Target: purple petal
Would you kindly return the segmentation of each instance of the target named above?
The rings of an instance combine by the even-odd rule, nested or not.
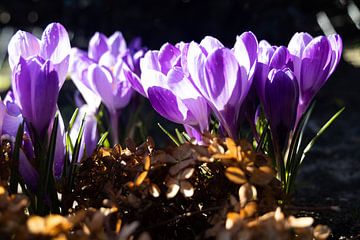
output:
[[[336,34],[335,34],[328,37],[328,40],[331,46],[332,52],[331,64],[331,68],[329,72],[329,74],[327,78],[333,73],[341,58],[341,56],[343,48],[342,40],[340,36]]]
[[[108,50],[107,39],[107,38],[104,34],[97,32],[96,32],[90,40],[89,43],[88,52],[88,56],[92,59],[96,61],[98,61],[103,54]]]
[[[299,95],[298,86],[297,82],[293,73],[288,69],[279,70],[273,69],[269,74],[269,80],[267,81],[265,86],[267,106],[268,108],[265,112],[267,113],[273,138],[276,143],[275,146],[279,151],[283,151],[285,149],[287,142],[287,138],[294,127],[299,99]]]
[[[240,99],[242,94],[240,78],[240,68],[238,62],[232,52],[228,49],[224,48],[225,49],[219,49],[215,51],[208,57],[205,68],[206,68],[206,83],[205,87],[208,95],[209,104],[217,115],[222,125],[225,129],[229,136],[234,137],[236,136],[237,122],[241,102]]]
[[[50,59],[58,71],[59,79],[60,86],[61,86],[66,76],[68,69],[68,57],[70,53],[71,49],[69,37],[67,32],[61,24],[57,23],[53,23],[48,25],[44,31],[41,39],[41,43],[40,56],[45,59]],[[58,63],[60,65],[57,67]]]
[[[294,73],[296,77],[299,81],[300,77],[301,65],[301,57],[305,48],[311,41],[313,39],[311,35],[307,33],[302,32],[300,33],[295,33],[288,45],[288,49],[292,59],[293,63],[293,67]]]
[[[162,73],[167,74],[167,73],[176,63],[177,62],[180,55],[180,50],[178,49],[174,46],[168,43],[166,43],[160,48],[158,58],[159,56],[159,61]]]
[[[19,61],[21,56],[26,59],[26,58],[34,56],[39,54],[40,48],[40,40],[30,33],[22,31],[17,31],[16,33],[11,39],[8,45],[9,64],[11,69],[14,70],[15,66],[17,65]]]
[[[127,49],[126,41],[125,40],[121,32],[117,31],[107,39],[109,40],[107,41],[110,52],[115,56],[121,55],[119,56],[121,56],[126,53]]]
[[[208,56],[205,67],[206,71],[206,81],[204,86],[200,86],[206,89],[208,99],[214,104],[218,110],[223,110],[225,105],[228,104],[230,99],[235,95],[240,96],[240,93],[238,88],[239,84],[239,66],[237,61],[232,52],[228,49],[224,48],[225,49],[218,49]]]
[[[186,111],[181,111],[179,101],[175,95],[169,90],[161,87],[153,86],[155,87],[150,87],[148,90],[148,95],[150,103],[151,103],[154,108],[160,115],[169,120],[178,123],[183,124],[187,116],[186,115]]]
[[[57,131],[54,160],[53,167],[53,172],[56,179],[59,180],[61,177],[63,170],[64,163],[65,157],[65,128],[63,120],[61,115],[59,111],[59,122],[58,126]],[[49,134],[51,134],[52,129],[49,128]]]
[[[134,73],[130,70],[129,69],[125,69],[124,72],[125,77],[130,83],[134,90],[135,90],[139,93],[145,97],[146,97],[146,94],[142,85],[141,86],[141,81],[139,77]]]
[[[273,68],[280,69],[284,67],[285,67],[289,60],[289,53],[286,47],[282,46],[278,47],[272,56],[272,57],[270,61],[270,68]]]
[[[115,87],[116,87],[114,83],[113,77],[110,71],[104,67],[94,64],[92,64],[89,68],[87,75],[88,78],[93,87],[100,96],[103,102],[110,111],[115,111],[116,109],[114,108],[113,101],[113,95],[115,91]]]
[[[43,137],[51,121],[54,117],[59,89],[59,84],[58,75],[51,65],[50,61],[43,62],[42,58],[33,58],[27,61],[21,58],[19,64],[16,69],[15,78],[16,92],[14,91],[17,101],[20,105],[22,110],[22,113],[27,122],[32,124],[35,129],[40,136]]]
[[[45,59],[51,59],[55,63],[61,62],[65,57],[69,55],[71,48],[68,33],[62,25],[58,23],[52,23],[47,26],[42,35],[41,42],[40,56],[41,56]]]
[[[159,56],[158,58],[159,52],[157,51],[147,51],[145,55],[140,61],[140,65],[141,71],[145,71],[146,69],[150,69],[155,70],[160,72],[161,70],[160,64],[159,61]]]
[[[302,102],[303,100],[307,105],[325,82],[327,78],[329,72],[331,57],[331,46],[329,42],[326,37],[322,36],[313,39],[306,47],[303,52],[302,56],[300,85]]]
[[[25,183],[30,189],[32,192],[36,192],[37,190],[39,178],[39,175],[35,169],[31,164],[24,153],[22,149],[20,149],[19,156],[19,172],[23,179]]]
[[[255,36],[252,32],[244,32],[244,33],[237,37],[236,42],[234,48],[234,54],[239,63],[240,66],[246,70],[248,77],[249,75],[249,80],[252,79],[253,74],[254,74],[256,62],[257,60],[258,44],[257,40]]]
[[[186,59],[187,61],[187,69],[191,78],[191,79],[196,87],[203,96],[208,96],[208,94],[205,87],[206,83],[204,82],[206,81],[205,76],[205,67],[206,57],[205,55],[198,44],[194,42],[191,42],[189,46]]]
[[[258,63],[261,62],[259,63],[269,64],[270,62],[270,60],[275,51],[274,47],[271,46],[267,41],[263,40],[262,39],[259,43],[258,54]]]
[[[207,54],[209,54],[216,50],[220,48],[223,48],[224,46],[219,40],[215,38],[210,36],[206,36],[200,43],[201,46],[206,50]]]

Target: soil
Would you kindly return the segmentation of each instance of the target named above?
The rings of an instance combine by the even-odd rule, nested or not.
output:
[[[319,140],[305,160],[301,169],[297,180],[296,191],[293,198],[294,207],[299,215],[305,215],[314,217],[318,223],[325,224],[329,226],[332,230],[332,234],[331,239],[360,239],[360,126],[359,122],[360,118],[360,100],[359,96],[360,90],[360,81],[359,83],[360,70],[342,61],[338,68],[327,84],[321,91],[318,98],[316,108],[312,118],[309,124],[309,136],[312,136],[331,116],[334,113],[343,106],[346,107],[345,111]]]

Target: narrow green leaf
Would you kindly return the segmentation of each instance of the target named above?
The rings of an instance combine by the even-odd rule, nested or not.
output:
[[[175,131],[180,144],[183,144],[187,141],[183,138],[185,137],[180,133],[178,129],[176,127]]]
[[[55,117],[50,138],[47,155],[46,162],[46,167],[45,172],[44,190],[47,191],[49,186],[50,181],[50,177],[54,176],[53,175],[53,166],[55,154],[56,143],[57,137],[57,133],[59,121],[59,119],[58,112]],[[50,186],[50,188],[56,187],[54,186]]]
[[[191,138],[186,132],[182,132],[182,134],[186,140],[186,141],[190,142],[191,140]]]
[[[68,184],[69,190],[71,191],[74,179],[74,175],[76,168],[76,164],[78,161],[79,154],[80,150],[81,141],[83,136],[84,126],[86,117],[86,113],[85,113],[82,119],[81,125],[79,131],[75,144],[70,165],[69,170],[70,171],[68,175],[69,179]]]
[[[160,123],[157,123],[160,129],[176,144],[176,146],[180,146],[180,144],[176,139],[176,138],[169,133]]]
[[[19,126],[17,132],[15,142],[14,149],[11,161],[11,166],[10,185],[10,189],[9,189],[11,194],[16,194],[17,192],[17,188],[19,181],[19,160],[20,150],[22,143],[24,131],[24,122],[22,122]]]
[[[320,129],[317,133],[307,145],[304,150],[301,157],[300,164],[301,164],[306,155],[311,149],[318,139],[332,124],[340,115],[345,109],[345,107],[343,107],[330,118]]]
[[[103,133],[97,144],[97,147],[101,147],[103,144],[106,139],[107,141],[107,137],[109,133],[108,132],[104,132],[106,133]]]
[[[73,114],[69,123],[69,125],[67,131],[68,132],[70,132],[73,126],[73,124],[74,124],[79,112],[79,108],[76,108]]]

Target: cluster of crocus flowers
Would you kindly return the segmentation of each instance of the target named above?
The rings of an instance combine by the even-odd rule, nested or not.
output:
[[[264,132],[270,131],[273,150],[277,164],[277,170],[285,169],[286,156],[289,156],[289,147],[294,146],[293,137],[316,94],[334,71],[339,62],[342,50],[341,38],[337,35],[313,37],[306,33],[295,33],[288,46],[273,46],[263,40],[259,42],[253,32],[245,32],[236,37],[234,46],[230,48],[223,45],[218,39],[208,36],[197,42],[181,42],[174,44],[166,43],[158,50],[145,51],[138,38],[128,45],[119,31],[108,37],[101,33],[97,33],[91,38],[87,52],[76,48],[71,49],[69,38],[65,28],[60,24],[54,23],[47,26],[40,40],[28,32],[18,31],[12,38],[8,47],[10,65],[12,72],[12,89],[4,100],[0,102],[0,134],[14,143],[19,128],[24,121],[24,134],[19,154],[19,171],[24,180],[33,191],[37,191],[38,183],[43,180],[36,161],[44,157],[43,151],[52,148],[48,145],[52,134],[56,132],[54,152],[53,174],[57,180],[63,175],[65,164],[73,158],[81,159],[90,155],[96,147],[99,139],[99,132],[97,114],[101,102],[109,112],[111,133],[114,144],[119,142],[118,125],[120,111],[128,104],[135,92],[147,98],[155,110],[166,119],[183,125],[187,134],[203,145],[202,134],[212,130],[211,114],[218,120],[218,135],[237,139],[240,135],[240,124],[244,118],[242,112],[252,113],[257,120],[262,112],[268,125]],[[68,73],[85,101],[79,100],[79,116],[66,131],[61,115],[55,117],[58,112],[57,102],[60,90]],[[251,108],[260,103],[257,111],[244,109],[246,101],[252,101]],[[67,142],[78,143],[78,149],[68,151]],[[260,132],[255,132],[254,137],[260,142]]]
[[[197,137],[202,133],[209,130],[209,118],[211,109],[220,122],[223,134],[236,138],[239,125],[239,109],[251,86],[256,64],[258,44],[255,35],[248,31],[238,37],[233,49],[228,49],[218,40],[212,37],[205,37],[199,44],[195,42],[187,43],[180,42],[174,46],[168,43],[164,44],[159,51],[148,51],[140,62],[141,76],[139,77],[129,71],[124,72],[136,91],[147,97],[156,111],[166,118],[177,123],[183,124],[189,135]]]
[[[292,135],[296,131],[300,121],[308,109],[314,97],[330,76],[339,62],[342,50],[342,42],[339,35],[321,36],[314,38],[307,33],[296,33],[290,41],[288,47],[282,46],[272,46],[266,41],[260,41],[257,67],[255,77],[255,88],[270,126],[273,142],[275,154],[278,158],[283,158],[288,154],[290,145],[292,140]]]

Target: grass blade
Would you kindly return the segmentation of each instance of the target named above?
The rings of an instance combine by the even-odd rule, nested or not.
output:
[[[97,147],[101,147],[103,144],[106,139],[107,141],[107,137],[109,133],[110,132],[106,132],[102,134],[100,139],[99,140],[97,144]]]
[[[79,108],[76,108],[73,114],[69,123],[69,125],[67,131],[68,132],[70,132],[74,124],[79,112]]]
[[[337,112],[322,126],[318,132],[307,145],[304,150],[301,157],[300,164],[301,164],[306,155],[311,149],[318,139],[332,124],[340,115],[345,109],[345,107],[343,107]]]
[[[160,129],[176,144],[176,146],[180,146],[180,144],[176,139],[176,138],[169,133],[160,123],[157,123]]]

